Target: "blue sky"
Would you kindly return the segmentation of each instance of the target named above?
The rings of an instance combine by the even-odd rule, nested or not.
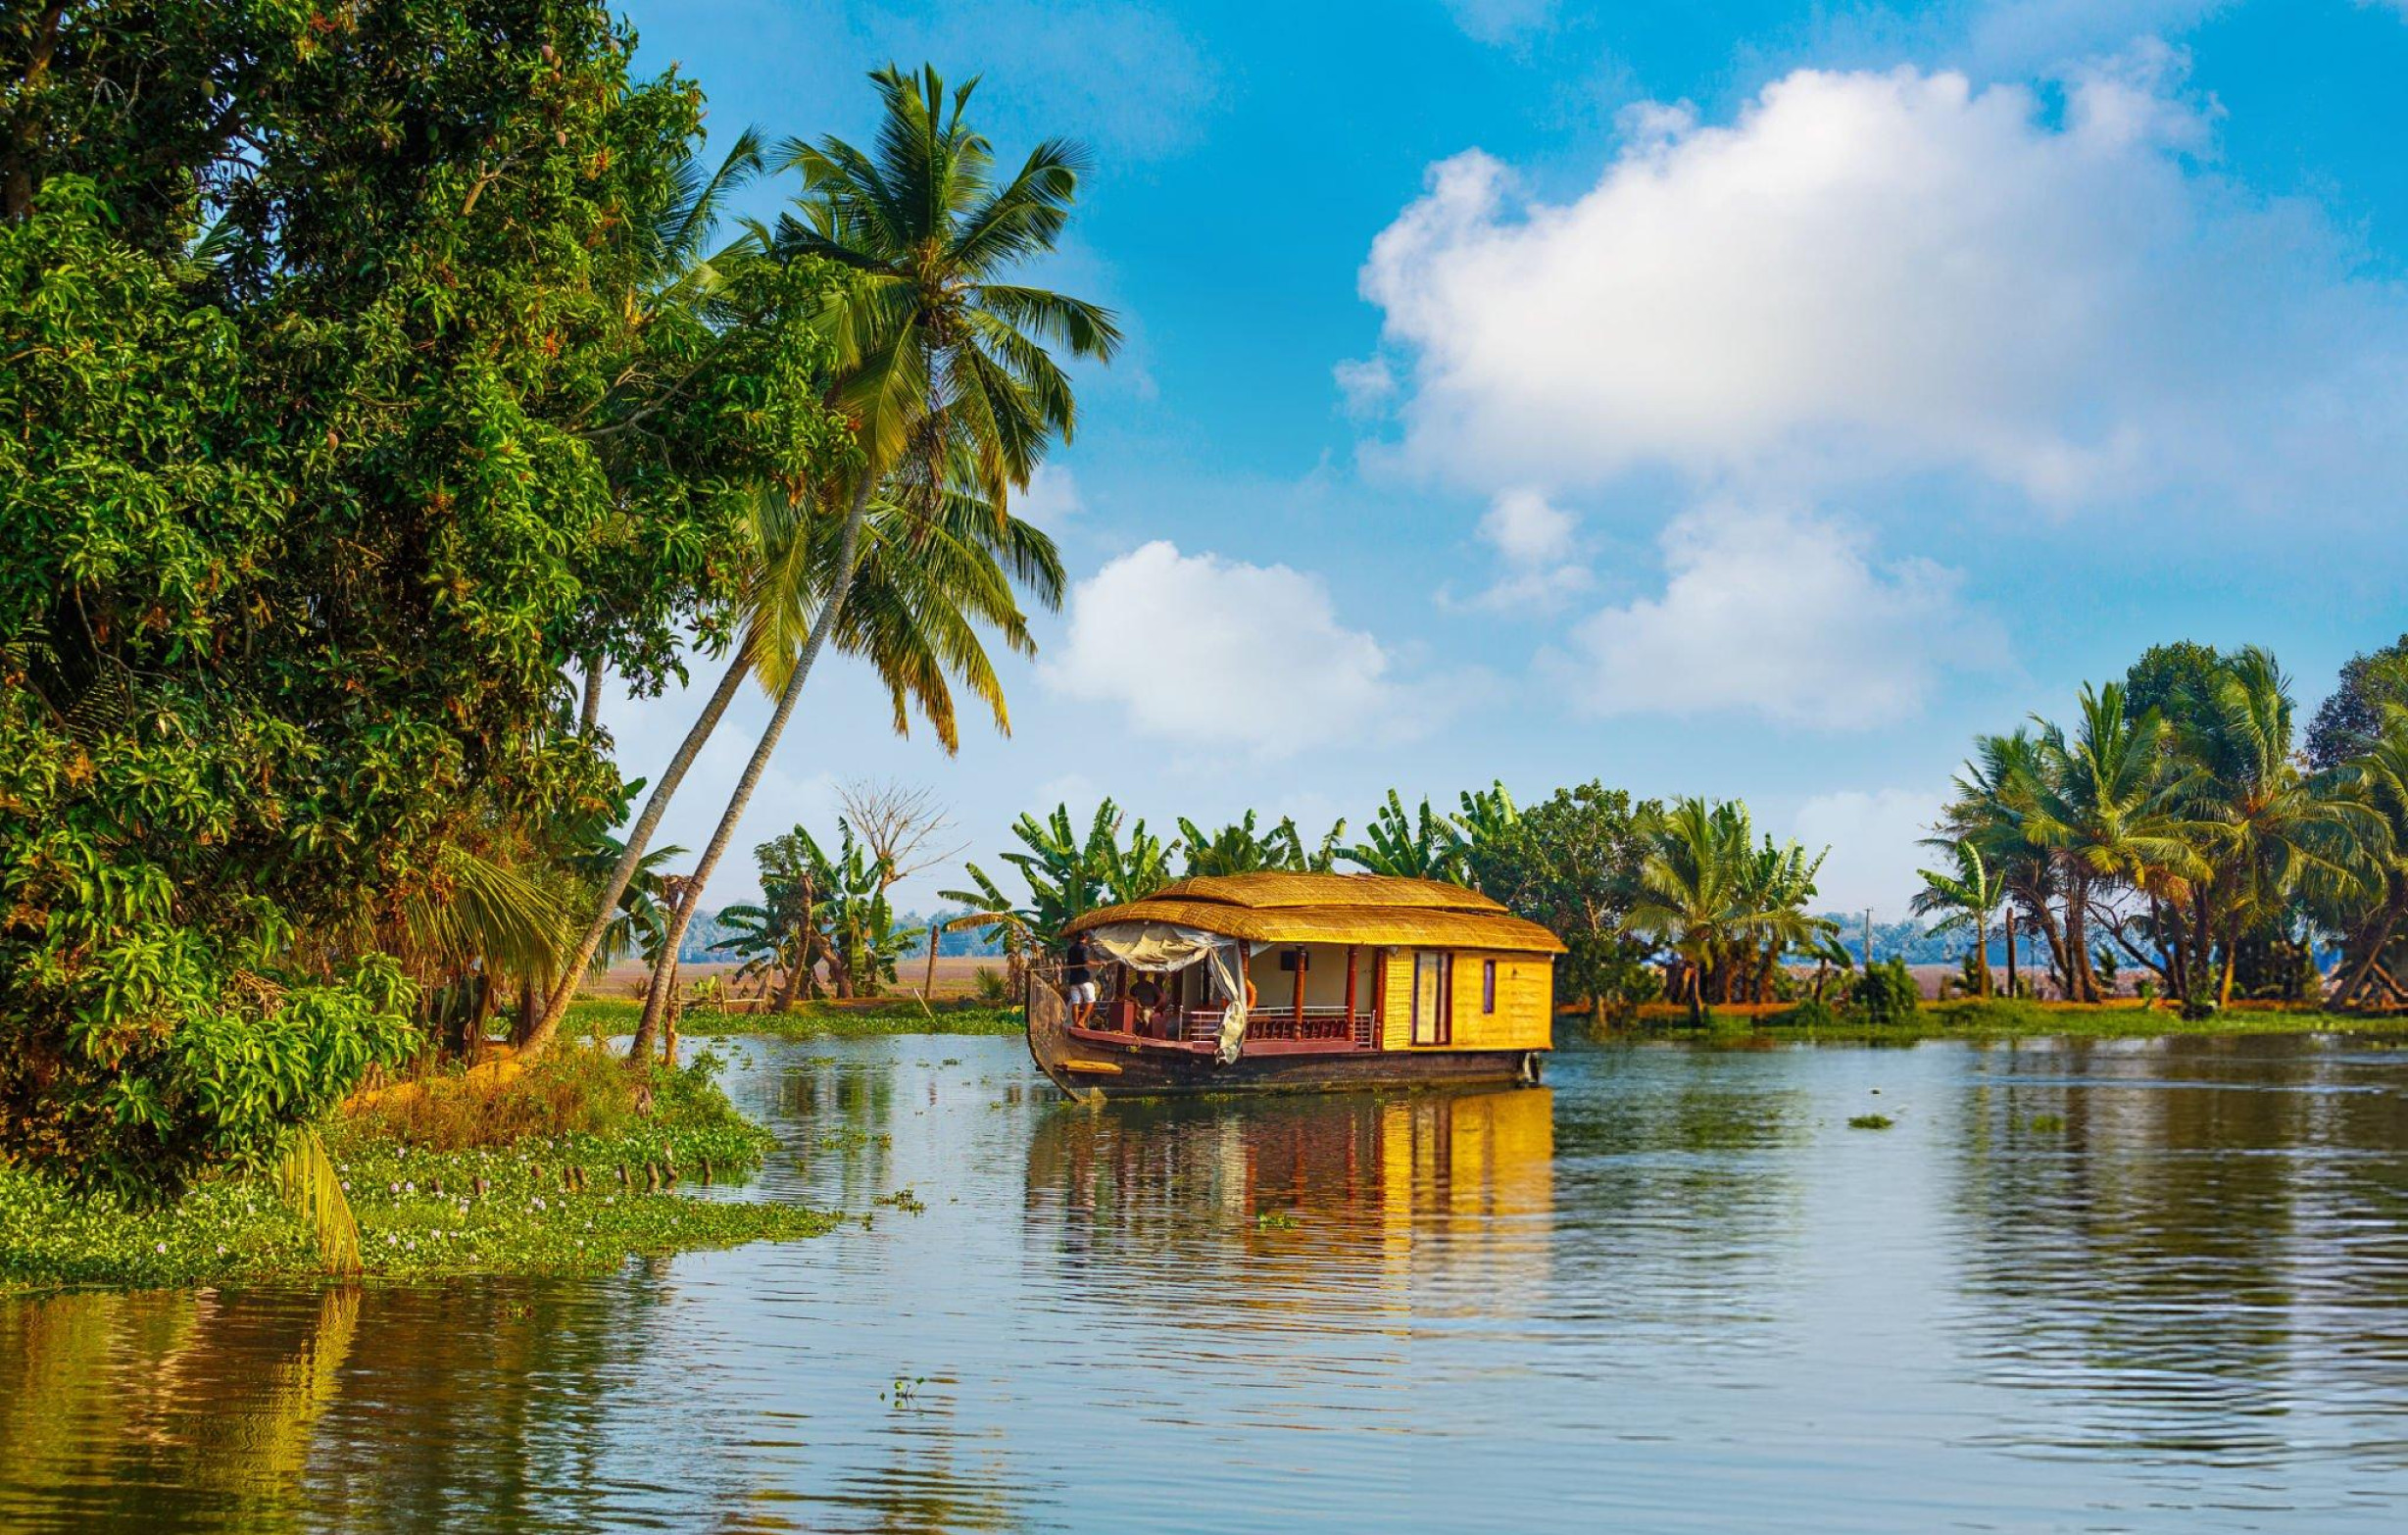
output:
[[[1007,159],[1048,133],[1084,139],[1097,160],[1071,238],[1043,278],[1117,309],[1132,339],[1114,367],[1082,372],[1082,424],[1020,506],[1058,536],[1077,586],[1034,666],[1010,664],[1011,737],[966,726],[959,756],[890,735],[883,699],[849,664],[813,681],[737,848],[802,820],[830,832],[838,783],[872,775],[932,786],[988,867],[1019,811],[1111,797],[1165,831],[1175,815],[1361,821],[1389,786],[1441,798],[1499,777],[1524,800],[1593,776],[1642,793],[1745,796],[1768,829],[1835,847],[1822,881],[1829,906],[1902,912],[1927,822],[1974,733],[2051,712],[2159,639],[2272,645],[2311,708],[2343,659],[2408,629],[2401,486],[2408,483],[2408,4],[2331,1],[1584,6],[1565,0],[1398,0],[1376,5],[851,5],[832,0],[661,0],[629,7],[646,66],[679,65],[709,91],[713,132],[865,136],[874,109],[863,72],[888,59],[981,75],[980,117]],[[748,698],[678,798],[669,838],[705,841],[767,707]],[[615,698],[607,714],[632,772],[665,760],[692,706]],[[714,901],[752,889],[741,853],[713,883]],[[912,901],[951,881],[936,869],[905,887]]]

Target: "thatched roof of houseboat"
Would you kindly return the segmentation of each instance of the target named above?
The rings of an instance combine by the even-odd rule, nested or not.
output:
[[[1078,932],[1115,921],[1162,921],[1260,943],[1331,943],[1560,954],[1565,946],[1547,928],[1511,915],[1502,905],[1473,890],[1444,882],[1359,873],[1264,872],[1222,876],[1199,876],[1177,881],[1139,901],[1089,912],[1068,924],[1065,932]]]

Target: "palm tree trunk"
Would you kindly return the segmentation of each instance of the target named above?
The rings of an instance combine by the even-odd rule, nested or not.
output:
[[[663,958],[656,967],[671,964],[715,866],[726,850],[774,751],[813,665],[841,614],[852,583],[860,534],[872,486],[872,477],[866,470],[860,475],[842,531],[832,586],[768,721],[722,817],[672,912],[663,942]],[[665,1000],[657,985],[648,999],[636,1044],[648,1049]],[[643,1059],[631,1049],[630,1060]]]
[[[2346,969],[2336,989],[2329,995],[2327,1006],[2345,1006],[2363,988],[2388,943],[2404,912],[2408,912],[2408,882],[2393,874],[2388,880],[2389,893],[2372,931],[2362,934],[2362,949],[2353,967]]]
[[[749,668],[740,651],[730,664],[705,707],[650,792],[598,902],[597,909],[575,952],[562,969],[541,1016],[522,1049],[521,1058],[531,1061],[549,1047],[583,977],[610,927],[620,899],[628,887],[674,792],[728,707]]]
[[[586,657],[583,692],[579,721],[579,734],[590,736],[596,730],[603,690],[604,665],[602,656],[597,653]]]

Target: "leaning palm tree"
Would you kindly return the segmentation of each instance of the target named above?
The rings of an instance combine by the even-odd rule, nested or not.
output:
[[[726,202],[762,170],[763,158],[759,130],[746,128],[714,170],[707,173],[689,146],[683,146],[649,216],[630,221],[623,231],[644,271],[640,291],[649,319],[682,311],[724,333],[742,326],[750,318],[729,313],[725,300],[734,272],[766,254],[759,232],[751,229],[726,246],[713,249]],[[583,931],[561,967],[538,1019],[526,1031],[525,1054],[540,1055],[556,1035],[581,978],[588,972],[621,917],[622,898],[642,873],[652,838],[677,790],[741,688],[750,664],[740,649],[721,673],[684,738],[653,784],[610,869],[599,881]],[[585,675],[578,729],[589,736],[596,728],[602,693],[603,659],[589,652],[584,657]]]
[[[803,173],[805,192],[769,237],[778,256],[819,258],[846,270],[852,278],[824,318],[836,352],[830,401],[855,423],[856,460],[796,507],[799,516],[842,516],[833,568],[768,722],[670,920],[667,947],[674,950],[767,765],[808,677],[847,605],[871,497],[893,476],[969,493],[1000,509],[1026,483],[1053,439],[1070,440],[1076,407],[1068,378],[1047,348],[1050,341],[1078,356],[1109,360],[1121,338],[1109,312],[1062,294],[999,280],[1014,266],[1053,250],[1067,223],[1085,157],[1065,140],[1041,143],[1011,179],[997,185],[991,144],[963,120],[975,80],[951,92],[931,66],[915,78],[891,66],[872,75],[885,109],[873,155],[837,138],[786,145],[783,163]],[[657,993],[646,1005],[650,1019],[666,1004]]]
[[[1009,733],[1009,716],[985,636],[992,631],[1016,655],[1033,655],[1035,646],[1018,600],[1023,589],[1050,610],[1058,608],[1066,577],[1056,546],[1045,532],[960,488],[889,483],[902,499],[881,495],[864,519],[854,558],[851,593],[839,616],[833,642],[839,651],[864,659],[889,689],[897,733],[907,735],[915,710],[950,754],[958,748],[957,686],[986,705],[996,729]],[[773,494],[762,497],[755,521],[758,542],[776,546],[776,557],[763,562],[762,581],[785,596],[761,595],[743,641],[762,687],[778,693],[789,683],[801,614],[834,581],[841,532],[830,519],[789,519],[791,503]],[[670,991],[675,949],[664,945],[656,956],[654,984],[629,1053],[638,1060],[653,1047],[660,1026]]]
[[[1910,912],[1917,916],[1945,914],[1929,931],[1934,934],[1969,929],[1973,937],[1972,957],[1978,996],[1990,996],[1990,977],[1987,957],[1989,919],[2006,896],[2001,878],[1986,865],[1977,842],[1964,837],[1947,843],[1955,866],[1950,871],[1917,870],[1924,887],[1910,899]]]

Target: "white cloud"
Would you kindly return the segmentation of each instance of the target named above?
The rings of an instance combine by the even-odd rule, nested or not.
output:
[[[1843,523],[1794,513],[1722,504],[1688,513],[1668,525],[1661,537],[1667,579],[1662,596],[1597,612],[1573,629],[1570,656],[1555,658],[1575,697],[1597,712],[1690,715],[1728,710],[1753,711],[1782,722],[1831,728],[1867,727],[1918,711],[1941,667],[1993,665],[2001,642],[1995,625],[1966,597],[1962,572],[1919,558],[1875,565],[1864,533]]]
[[[1555,8],[1554,0],[1444,0],[1446,8],[1460,29],[1477,40],[1494,44],[1514,41],[1551,25]]]
[[[1333,377],[1340,390],[1347,414],[1359,419],[1374,414],[1388,402],[1395,392],[1397,383],[1391,366],[1385,358],[1375,357],[1359,360],[1343,360],[1333,367]]]
[[[1072,589],[1065,639],[1040,669],[1048,685],[1075,699],[1115,707],[1135,730],[1171,741],[1277,758],[1313,744],[1397,737],[1431,724],[1435,711],[1392,674],[1392,657],[1372,634],[1343,626],[1320,578],[1283,566],[1257,567],[1207,553],[1184,556],[1173,543],[1156,540],[1113,560]],[[1106,727],[1096,733],[1100,744],[1112,738]]]
[[[1522,566],[1535,566],[1563,560],[1571,553],[1576,523],[1574,517],[1554,506],[1539,491],[1520,489],[1505,492],[1497,497],[1481,522],[1481,531],[1510,563]]]
[[[1879,921],[1906,917],[1908,901],[1922,887],[1916,869],[1944,867],[1936,853],[1919,845],[1940,816],[1943,804],[1938,795],[1887,787],[1876,792],[1844,791],[1812,797],[1797,810],[1792,834],[1812,853],[1828,845],[1830,852],[1817,874],[1817,911],[1874,911]]]
[[[1406,465],[1481,487],[1598,483],[1639,466],[1668,465],[1709,476],[1782,474],[1792,486],[1933,469],[1969,469],[2054,504],[2186,483],[2293,504],[2305,474],[2338,487],[2380,482],[2408,377],[2408,312],[2391,289],[2351,276],[2347,243],[2306,207],[2252,199],[2201,170],[2214,113],[2179,94],[2180,59],[2158,44],[2068,74],[2061,119],[2035,92],[2012,84],[1978,88],[1958,74],[1797,72],[1768,86],[1728,124],[1701,124],[1690,108],[1652,104],[1624,114],[1624,145],[1592,191],[1561,205],[1526,198],[1509,167],[1475,149],[1433,166],[1427,191],[1375,239],[1360,286],[1385,312],[1384,348],[1411,365],[1401,453]]]
[[[1084,512],[1086,507],[1072,470],[1063,466],[1045,464],[1039,467],[1024,489],[1018,492],[1011,505],[1012,514],[1050,533],[1058,533],[1066,521]]]
[[[1440,593],[1441,606],[1505,613],[1550,614],[1594,585],[1593,571],[1576,558],[1578,521],[1572,515],[1553,505],[1542,492],[1525,488],[1506,491],[1496,497],[1478,526],[1482,537],[1496,548],[1506,569],[1492,585],[1467,602],[1457,603],[1445,588]]]

